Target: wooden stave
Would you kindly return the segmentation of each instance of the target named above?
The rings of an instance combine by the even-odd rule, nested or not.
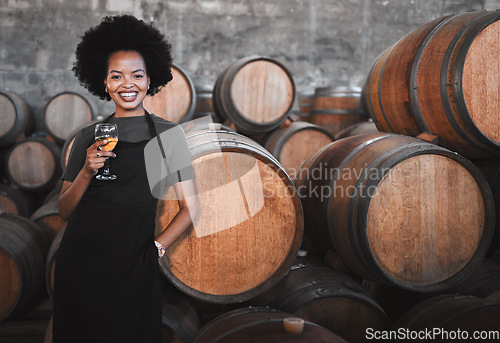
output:
[[[304,330],[301,335],[296,336],[288,333],[283,333],[283,318],[296,318],[298,317],[271,308],[255,307],[236,309],[226,313],[214,319],[203,326],[193,343],[200,343],[233,342],[238,341],[238,334],[243,335],[250,342],[287,342],[291,340],[299,342],[346,342],[344,339],[324,328],[314,323],[308,321],[304,321]],[[267,325],[272,325],[272,333],[262,334],[257,328]]]
[[[264,290],[269,288],[285,275],[297,252],[300,246],[302,237],[302,230],[297,227],[303,227],[303,217],[302,208],[298,196],[293,199],[295,208],[298,212],[299,219],[296,224],[297,228],[293,242],[292,249],[286,258],[272,276],[256,287],[237,294],[217,295],[204,293],[185,284],[176,277],[169,268],[164,259],[160,260],[160,269],[163,275],[178,289],[196,299],[210,303],[219,304],[230,304],[242,302],[252,298],[259,294]],[[193,158],[199,157],[214,151],[214,142],[210,140],[206,140],[204,136],[207,134],[212,134],[216,133],[219,137],[216,148],[223,152],[243,152],[252,156],[263,159],[271,166],[275,168],[278,174],[283,180],[287,181],[288,186],[293,187],[293,183],[280,164],[267,150],[251,139],[247,137],[231,131],[218,130],[214,131],[208,130],[199,130],[187,134],[187,136]]]
[[[9,151],[6,157],[7,164],[6,169],[7,175],[14,185],[24,190],[34,192],[43,192],[48,190],[52,188],[57,182],[61,174],[60,161],[61,148],[55,143],[51,141],[42,138],[34,137],[30,137],[32,138],[27,138],[15,144]],[[53,159],[54,169],[50,177],[42,183],[38,185],[33,185],[23,184],[24,180],[17,180],[16,176],[12,173],[9,167],[9,161],[12,155],[18,147],[24,144],[28,144],[31,143],[37,143],[42,145],[49,152]]]
[[[338,252],[351,270],[367,279],[398,286],[412,291],[423,292],[436,291],[451,287],[467,277],[480,262],[484,258],[493,235],[493,206],[491,193],[481,173],[469,162],[462,157],[443,148],[422,141],[426,146],[426,150],[419,150],[409,157],[429,152],[446,156],[463,163],[478,182],[478,185],[482,192],[486,214],[484,227],[486,231],[478,245],[476,252],[460,272],[441,282],[425,286],[401,283],[382,269],[375,260],[369,248],[363,244],[365,238],[366,216],[362,213],[367,213],[370,198],[368,197],[355,203],[351,202],[344,204],[347,216],[336,219],[337,224],[342,218],[342,225],[347,225],[344,220],[351,221],[349,225],[353,225],[352,231],[337,230],[332,224],[333,216],[331,208],[333,201],[329,200],[322,203],[317,200],[302,199],[305,216],[305,234],[312,238],[323,254],[330,249]],[[315,153],[303,167],[308,168],[314,167],[315,163],[325,161],[331,166],[342,169],[344,160],[349,158],[349,155],[353,149],[361,150],[365,146],[395,135],[379,133],[355,136],[334,142],[330,146],[335,145],[337,149],[328,149],[329,147]],[[328,179],[316,184],[323,186],[331,187],[334,180]],[[304,177],[296,180],[297,187],[304,185],[308,180]],[[396,135],[404,139],[416,142],[420,141],[411,137]],[[356,242],[356,249],[345,243],[351,241]],[[316,213],[315,208],[323,208],[323,213]],[[314,228],[326,227],[330,228],[323,230]],[[378,181],[372,181],[373,186]]]
[[[366,122],[361,122],[350,126],[341,131],[339,131],[335,137],[337,140],[355,135],[362,134],[370,133],[374,132],[378,132],[378,130],[376,126],[373,121],[364,121]]]
[[[16,113],[16,119],[12,128],[5,134],[0,137],[0,146],[9,146],[15,143],[20,138],[29,134],[32,130],[34,125],[34,121],[33,112],[30,106],[22,97],[15,93],[7,91],[1,91],[0,96],[4,96],[10,101],[15,109]]]
[[[278,61],[264,56],[254,56],[256,55],[243,58],[235,62],[224,70],[217,78],[214,87],[212,97],[214,111],[221,122],[229,120],[236,126],[238,131],[248,135],[265,133],[273,130],[280,126],[287,118],[288,113],[293,106],[295,95],[295,84],[292,76],[286,67]],[[266,61],[275,64],[279,67],[287,74],[293,90],[292,98],[287,110],[280,116],[276,120],[265,123],[258,123],[246,118],[245,115],[241,114],[235,106],[231,97],[231,83],[237,72],[246,65],[256,61]]]

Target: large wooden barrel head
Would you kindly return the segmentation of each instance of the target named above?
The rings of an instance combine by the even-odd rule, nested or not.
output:
[[[59,143],[63,143],[74,130],[88,123],[93,119],[95,115],[92,107],[88,100],[83,97],[83,96],[73,92],[65,92],[55,95],[47,104],[44,111],[44,119],[47,130],[52,137]]]
[[[8,146],[16,142],[20,138],[24,138],[24,135],[30,131],[33,125],[33,116],[32,109],[26,101],[17,94],[10,92],[0,92],[0,146]]]
[[[367,224],[368,242],[372,249],[375,258],[390,276],[404,282],[423,285],[444,281],[461,271],[474,256],[484,234],[485,212],[483,191],[469,171],[461,164],[451,158],[439,155],[424,154],[409,158],[392,168],[383,178],[374,191],[367,213]]]
[[[144,106],[147,111],[165,119],[174,122],[181,123],[190,120],[194,113],[196,101],[196,92],[193,84],[191,80],[183,70],[177,66],[172,66],[172,73],[173,79],[156,94],[153,96],[147,96],[144,101]]]
[[[20,188],[29,191],[44,191],[53,187],[57,181],[61,173],[60,162],[60,156],[61,148],[53,142],[47,140],[36,138],[27,138],[15,145],[9,152],[7,159],[7,173],[10,180]]]
[[[487,137],[498,144],[500,144],[500,96],[499,92],[500,78],[500,63],[497,63],[500,52],[500,20],[497,20],[484,28],[474,39],[468,48],[462,73],[462,90],[465,103],[467,109],[475,126]]]
[[[250,56],[236,61],[219,75],[214,87],[213,97],[214,109],[221,121],[229,120],[236,126],[237,130],[247,134],[260,134],[273,130],[286,120],[287,114],[293,106],[295,95],[295,86],[292,76],[282,64],[270,58],[255,56]]]
[[[302,209],[292,183],[277,161],[264,149],[246,137],[232,132],[218,132],[218,143],[212,140],[214,136],[205,136],[205,132],[197,131],[187,138],[194,155],[193,163],[200,210],[200,216],[193,228],[189,229],[167,252],[160,264],[163,272],[181,290],[199,299],[216,303],[229,303],[247,300],[278,282],[288,269],[299,247],[302,234]],[[157,230],[163,230],[178,211],[177,199],[159,201],[157,213]]]
[[[290,109],[290,104],[293,100],[294,91],[289,74],[278,65],[269,61],[263,60],[258,60],[247,64],[236,73],[230,87],[231,98],[236,109],[246,118],[257,123],[271,122],[276,120]]]

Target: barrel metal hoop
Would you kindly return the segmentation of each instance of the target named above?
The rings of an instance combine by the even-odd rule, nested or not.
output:
[[[461,127],[455,116],[450,99],[449,92],[450,86],[455,90],[454,82],[460,82],[459,88],[462,89],[461,80],[456,79],[456,69],[452,76],[453,80],[448,79],[450,68],[454,58],[456,57],[454,53],[456,47],[460,42],[463,35],[475,22],[476,18],[474,18],[462,26],[452,39],[443,58],[443,62],[441,66],[440,79],[440,89],[442,105],[448,121],[457,135],[470,146],[483,152],[489,152],[476,143],[473,137],[470,137],[468,132],[464,131]],[[465,109],[465,114],[470,118],[467,107],[462,108],[457,108],[458,112]],[[474,128],[479,132],[476,127],[475,124],[471,123]],[[455,60],[455,67],[457,64]],[[454,100],[460,100],[455,98]]]

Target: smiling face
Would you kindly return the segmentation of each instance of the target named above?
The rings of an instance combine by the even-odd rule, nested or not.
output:
[[[104,81],[107,91],[115,104],[116,110],[115,117],[125,116],[144,115],[143,101],[146,96],[150,80],[146,72],[146,66],[143,58],[137,51],[119,51],[114,53],[109,57],[108,64],[108,69],[106,77]]]

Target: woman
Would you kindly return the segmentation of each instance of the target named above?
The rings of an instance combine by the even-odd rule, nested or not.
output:
[[[157,258],[192,224],[191,218],[196,212],[196,204],[187,199],[194,199],[193,172],[190,163],[181,169],[175,170],[167,178],[177,193],[180,210],[164,232],[154,240],[155,215],[157,199],[150,192],[144,159],[144,148],[151,139],[168,129],[169,144],[163,144],[166,160],[173,165],[180,165],[191,158],[183,132],[178,125],[147,113],[143,106],[144,97],[154,94],[172,79],[170,46],[163,35],[155,28],[131,16],[105,17],[100,24],[85,33],[76,50],[76,60],[73,70],[81,83],[93,94],[114,102],[116,111],[103,121],[118,125],[119,140],[113,152],[98,149],[108,141],[94,142],[94,124],[83,129],[76,138],[63,177],[63,185],[59,200],[59,215],[69,221],[60,245],[55,266],[53,332],[53,343],[102,342],[161,342],[161,293]],[[107,156],[111,172],[118,177],[112,181],[102,181],[94,176],[103,165]]]

